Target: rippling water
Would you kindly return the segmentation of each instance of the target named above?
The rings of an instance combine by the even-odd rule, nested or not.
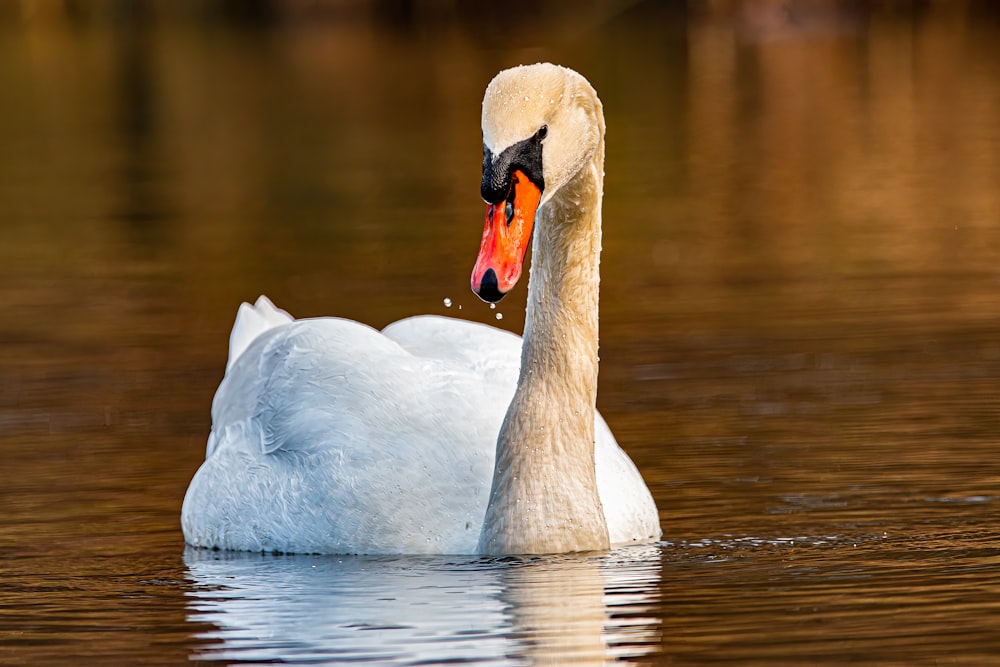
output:
[[[275,10],[234,19],[213,4],[162,3],[120,16],[122,5],[38,3],[0,12],[0,446],[5,474],[0,489],[0,662],[14,664],[336,663],[601,664],[991,664],[1000,660],[1000,411],[1000,19],[990,3],[690,3],[686,11],[643,2],[615,12],[600,4],[559,17],[560,3],[545,4],[532,20],[414,2],[414,11],[312,10],[306,4],[254,3]],[[481,229],[479,106],[484,85],[500,67],[544,58],[585,72],[603,97],[609,130],[602,287],[600,408],[649,483],[661,512],[663,543],[604,554],[531,559],[307,557],[186,551],[177,521],[183,492],[204,454],[211,398],[224,369],[228,331],[238,303],[264,293],[298,316],[338,314],[379,326],[421,311],[465,317],[521,330],[525,292],[521,288],[493,312],[468,293],[468,277]]]
[[[660,556],[656,548],[623,549],[607,556],[493,560],[461,558],[266,557],[188,552],[186,561],[194,579],[192,619],[218,626],[201,637],[215,642],[199,653],[198,658],[259,661],[286,659],[306,661],[395,661],[412,664],[449,660],[495,664],[560,660],[575,664],[602,664],[609,659],[643,657],[660,645],[660,622],[653,611],[659,595]]]

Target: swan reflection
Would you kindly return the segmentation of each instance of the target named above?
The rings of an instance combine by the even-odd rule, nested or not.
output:
[[[565,662],[583,665],[646,656],[660,645],[660,624],[652,610],[659,600],[660,554],[657,546],[623,548],[600,556],[566,556],[534,558],[283,556],[186,550],[185,559],[191,581],[188,621],[212,625],[215,629],[200,635],[207,642],[194,651],[192,659],[283,662],[366,661],[409,663],[469,660],[489,664]]]

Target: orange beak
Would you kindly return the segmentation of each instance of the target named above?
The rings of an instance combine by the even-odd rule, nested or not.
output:
[[[488,205],[481,245],[471,278],[472,290],[484,301],[497,302],[515,285],[521,275],[523,263],[532,233],[535,216],[542,191],[518,169],[511,174],[511,189],[506,200]]]

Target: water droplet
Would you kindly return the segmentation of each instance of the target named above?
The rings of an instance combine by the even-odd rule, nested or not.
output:
[[[446,308],[450,308],[452,305],[452,301],[451,299],[446,297],[445,299],[444,297],[443,303]]]
[[[502,320],[503,318],[503,314],[501,313],[497,313],[496,315],[496,319],[498,320]]]

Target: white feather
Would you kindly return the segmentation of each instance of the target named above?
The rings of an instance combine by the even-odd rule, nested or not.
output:
[[[545,150],[546,200],[536,217],[536,233],[525,340],[493,327],[429,315],[395,322],[382,332],[352,321],[333,318],[294,320],[264,297],[240,307],[231,336],[228,369],[212,404],[213,423],[205,460],[189,486],[182,508],[182,527],[188,544],[234,550],[341,553],[429,553],[452,554],[571,551],[653,539],[661,535],[655,504],[643,480],[594,407],[597,381],[597,299],[604,147],[602,105],[590,85],[577,73],[548,64],[503,71],[489,86],[484,104],[484,137],[525,137],[546,122],[550,127]],[[522,357],[527,371],[519,379]]]
[[[236,550],[338,553],[475,553],[490,491],[497,434],[517,384],[521,337],[489,326],[449,318],[422,316],[396,322],[380,332],[354,321],[332,318],[298,320],[265,330],[239,356],[223,380],[213,404],[213,449],[190,484],[181,513],[185,539],[192,545]],[[598,415],[596,455],[599,491],[614,544],[657,537],[659,532],[655,506],[638,472]]]

